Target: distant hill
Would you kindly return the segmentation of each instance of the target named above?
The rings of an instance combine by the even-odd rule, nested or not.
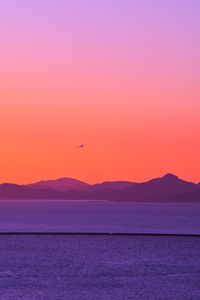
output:
[[[167,174],[160,178],[156,178],[146,182],[136,184],[131,187],[126,188],[122,190],[118,190],[112,191],[106,190],[98,191],[98,195],[94,193],[94,197],[97,198],[97,197],[105,199],[107,198],[113,200],[141,201],[157,201],[162,199],[166,199],[168,196],[175,195],[183,195],[195,191],[199,192],[200,188],[198,184],[191,183],[183,180],[172,174]],[[177,197],[177,200],[180,201],[180,197]],[[200,196],[199,199],[200,201]]]
[[[28,187],[39,190],[46,189],[46,188],[51,189],[58,191],[79,190],[86,191],[104,189],[121,189],[133,186],[135,184],[134,183],[127,181],[114,181],[98,183],[93,185],[87,183],[76,179],[70,178],[60,178],[60,179],[41,181],[26,185]]]
[[[170,201],[174,202],[189,201],[200,201],[200,185],[190,182],[185,181],[172,174],[166,174],[165,176],[153,179],[149,181],[140,183],[135,183],[124,181],[108,182],[92,185],[86,183],[75,179],[68,178],[64,178],[56,180],[42,181],[24,186],[22,185],[10,184],[6,183],[0,185],[0,199],[33,199],[37,200],[41,199],[53,199],[57,200],[61,199],[66,200],[100,200],[123,201],[163,201],[165,202]]]
[[[90,186],[89,184],[79,180],[71,178],[59,178],[61,179],[50,180],[35,182],[37,183],[28,184],[27,187],[31,187],[31,188],[40,190],[48,188],[48,189],[52,189],[58,191],[77,190],[86,190],[90,188]]]
[[[119,190],[134,186],[136,183],[131,182],[127,181],[108,181],[110,182],[105,182],[99,183],[92,185],[90,189],[93,190],[100,190],[104,189],[103,190],[107,189],[112,190]]]
[[[0,184],[0,199],[4,199],[17,200],[21,199],[22,200],[41,200],[45,199],[54,200],[60,200],[75,199],[79,200],[83,199],[87,199],[86,195],[84,198],[84,192],[82,191],[76,190],[64,191],[66,192],[61,191],[57,191],[53,189],[47,189],[49,188],[41,189],[37,189],[21,185],[11,184],[4,183],[6,184]]]

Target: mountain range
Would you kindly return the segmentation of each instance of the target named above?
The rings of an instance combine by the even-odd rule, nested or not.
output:
[[[38,200],[46,199],[65,200],[100,200],[123,201],[151,201],[180,202],[193,202],[200,201],[200,184],[196,184],[191,182],[186,181],[172,174],[167,174],[162,177],[139,183],[126,181],[115,181],[98,183],[92,185],[76,179],[70,178],[63,178],[52,180],[41,181],[25,185],[20,185],[9,183],[0,184],[0,200],[16,200],[18,199],[29,200],[33,199]]]

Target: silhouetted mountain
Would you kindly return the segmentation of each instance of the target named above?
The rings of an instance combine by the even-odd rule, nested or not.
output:
[[[79,190],[86,191],[104,189],[116,189],[116,190],[125,188],[130,187],[134,185],[134,183],[126,181],[114,181],[98,183],[93,185],[87,183],[76,179],[70,178],[59,178],[61,179],[51,180],[41,181],[34,183],[26,185],[28,187],[35,189],[40,190],[48,188],[58,191]]]
[[[134,185],[135,185],[135,183],[127,181],[110,181],[108,182],[104,182],[95,184],[91,186],[91,190],[102,190],[107,189],[112,190],[116,189],[117,190],[126,188],[131,187]]]
[[[167,174],[160,178],[156,178],[149,181],[140,183],[121,182],[105,182],[101,184],[92,185],[76,180],[66,178],[55,181],[44,181],[34,184],[26,186],[11,184],[4,184],[0,185],[0,199],[45,199],[53,199],[57,200],[61,199],[70,200],[100,200],[123,201],[189,201],[200,201],[200,185],[185,181],[172,174]],[[70,182],[72,187],[70,189]],[[64,189],[68,188],[68,190]]]
[[[32,184],[28,184],[27,186],[32,188],[40,190],[48,188],[58,191],[77,190],[86,190],[90,188],[90,186],[89,184],[79,180],[71,178],[59,178],[61,179],[52,180],[40,181]]]
[[[25,186],[13,184],[9,184],[5,183],[5,184],[0,185],[0,199],[45,199],[56,199],[57,195],[57,192],[53,190],[35,190]]]
[[[0,199],[14,199],[28,200],[33,199],[38,200],[47,199],[51,200],[53,199],[57,200],[78,199],[86,199],[87,197],[86,195],[84,198],[84,192],[82,191],[77,190],[73,190],[62,192],[64,191],[58,191],[51,189],[34,189],[26,186],[13,184],[3,184],[1,185],[0,186]]]
[[[131,187],[126,188],[122,190],[99,190],[93,193],[93,198],[104,199],[130,201],[149,201],[161,199],[171,195],[182,194],[188,193],[192,191],[200,190],[198,185],[190,182],[185,181],[172,174],[167,174],[160,178],[156,178],[146,182],[140,183],[135,184]]]
[[[200,190],[194,190],[186,193],[180,194],[178,194],[164,195],[161,197],[156,197],[152,200],[155,202],[188,202],[200,202]]]

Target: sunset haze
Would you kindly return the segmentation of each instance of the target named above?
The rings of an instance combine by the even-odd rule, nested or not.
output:
[[[28,183],[44,179],[51,179],[63,177],[72,177],[91,183],[110,180],[144,181],[170,172],[192,182],[200,182],[200,137],[200,11],[200,0],[139,0],[78,0],[74,1],[54,0],[9,0],[0,2],[0,31],[1,45],[0,68],[0,134],[1,138],[0,157],[0,182]],[[80,144],[87,144],[84,148],[76,149]]]

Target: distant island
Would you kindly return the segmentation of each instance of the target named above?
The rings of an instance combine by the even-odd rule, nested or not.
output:
[[[157,201],[170,202],[200,202],[200,184],[198,184],[186,181],[172,174],[167,174],[162,177],[139,183],[126,181],[116,181],[104,182],[92,185],[76,179],[70,178],[63,178],[52,180],[42,181],[25,185],[19,185],[11,183],[6,183],[0,184],[0,200],[42,200],[46,199],[53,200],[99,200],[122,201],[132,201],[136,202],[145,201],[159,202]]]

